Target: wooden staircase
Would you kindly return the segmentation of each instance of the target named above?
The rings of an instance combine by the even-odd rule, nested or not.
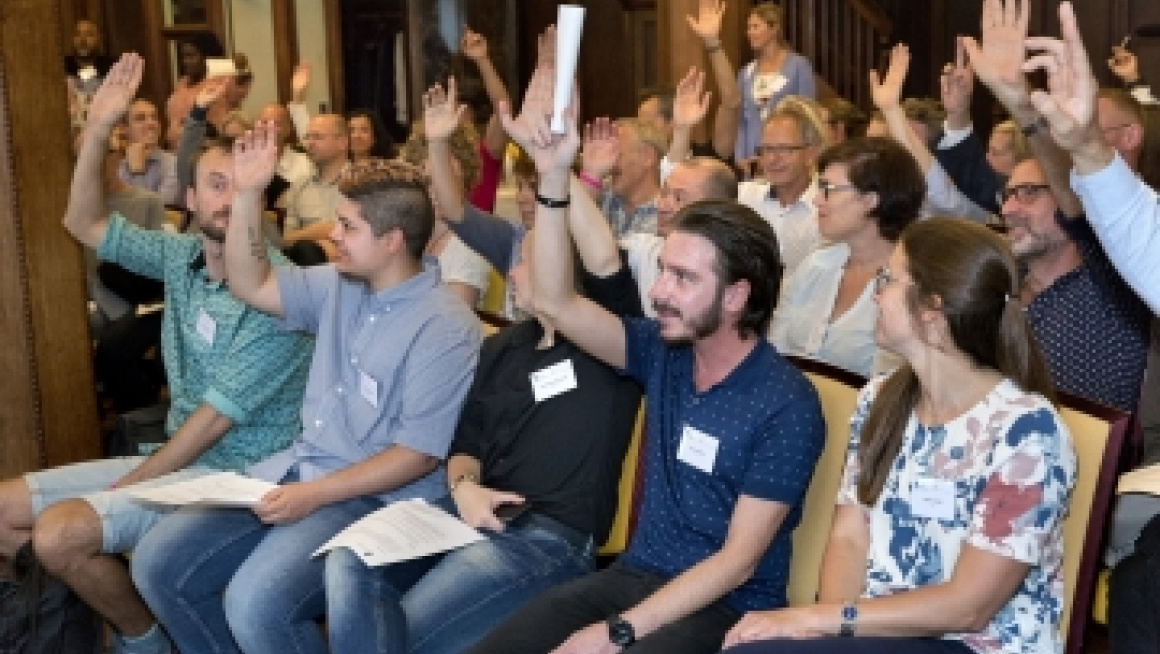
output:
[[[882,55],[889,46],[893,24],[891,19],[874,0],[780,0],[785,15],[785,33],[788,41],[804,56],[811,61],[819,84],[819,98],[832,94],[840,95],[865,110],[872,107],[867,71],[878,67]]]

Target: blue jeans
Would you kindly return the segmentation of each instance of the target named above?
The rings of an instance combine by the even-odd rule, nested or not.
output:
[[[522,526],[519,520],[502,533],[486,533],[487,539],[442,555],[370,569],[346,547],[330,552],[326,563],[327,613],[331,652],[387,654],[457,654],[478,641],[511,613],[543,590],[591,572],[591,557],[556,535],[534,525]],[[415,582],[420,564],[428,570]]]
[[[200,654],[245,652],[249,654],[291,654],[328,651],[314,620],[325,612],[324,557],[311,558],[315,550],[348,525],[382,506],[374,498],[358,498],[322,507],[296,523],[264,525],[247,509],[184,509],[171,514],[151,530],[133,552],[132,574],[139,591],[180,651]]]

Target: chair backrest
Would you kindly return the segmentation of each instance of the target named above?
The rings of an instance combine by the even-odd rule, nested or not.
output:
[[[175,231],[180,232],[185,229],[186,219],[186,212],[183,206],[171,204],[165,204],[165,214],[166,220],[172,227]]]
[[[637,490],[638,473],[640,469],[640,453],[645,431],[645,409],[643,399],[637,414],[632,436],[623,461],[618,489],[618,497],[617,508],[609,534],[604,544],[598,548],[597,554],[601,556],[613,556],[622,552],[627,545],[634,523],[635,512],[638,504]]]
[[[1077,474],[1068,514],[1063,523],[1065,602],[1059,628],[1065,643],[1065,654],[1081,653],[1097,581],[1104,535],[1112,503],[1121,448],[1130,425],[1130,415],[1084,399],[1063,395],[1059,404],[1060,413],[1071,435],[1077,461]]]
[[[815,604],[822,558],[829,535],[838,490],[848,448],[850,419],[854,412],[858,393],[866,380],[860,376],[819,361],[787,356],[805,374],[818,391],[826,424],[826,438],[825,447],[817,464],[804,500],[801,520],[793,535],[793,547],[787,591],[789,605]]]
[[[479,302],[479,309],[493,314],[502,315],[504,311],[506,292],[506,283],[504,277],[493,268],[489,268],[488,289]]]

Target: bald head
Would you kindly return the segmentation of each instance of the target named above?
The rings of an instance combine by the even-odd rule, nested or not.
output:
[[[346,121],[340,114],[321,114],[311,119],[307,132],[304,137],[306,151],[314,163],[320,167],[348,158],[348,127]]]
[[[689,204],[703,200],[736,200],[738,180],[732,168],[719,160],[708,157],[694,157],[676,165],[665,180],[657,202],[658,234],[667,235],[675,214]]]
[[[293,139],[294,129],[293,124],[288,110],[282,105],[277,103],[270,103],[263,107],[258,116],[258,120],[263,122],[270,121],[274,122],[277,126],[279,140],[282,145],[289,143]]]

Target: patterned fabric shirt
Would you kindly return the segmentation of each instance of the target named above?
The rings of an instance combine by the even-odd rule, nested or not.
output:
[[[1057,626],[1063,607],[1062,524],[1077,471],[1069,431],[1050,403],[1041,396],[1024,392],[1009,380],[1002,380],[979,404],[943,425],[925,426],[910,416],[899,452],[875,506],[867,508],[870,531],[864,597],[872,599],[950,580],[964,544],[1027,564],[1030,569],[1012,598],[993,616],[985,629],[974,633],[946,634],[944,638],[960,640],[975,651],[987,654],[1006,652],[1056,654],[1062,651]],[[861,391],[851,426],[849,451],[837,503],[857,506],[859,431],[884,378],[879,376]]]
[[[656,198],[638,205],[629,213],[623,200],[615,194],[605,190],[601,195],[600,202],[601,210],[607,218],[614,234],[618,238],[637,232],[653,234],[657,234],[657,221]]]
[[[299,431],[299,414],[313,340],[306,336],[282,331],[274,319],[245,305],[231,294],[223,281],[214,281],[206,277],[201,237],[144,230],[126,221],[119,213],[113,213],[103,241],[97,251],[98,257],[165,283],[165,303],[161,344],[171,402],[165,430],[172,435],[201,404],[208,404],[235,422],[226,434],[197,460],[198,464],[237,471],[288,445]],[[279,252],[268,248],[269,259],[277,266],[288,263]]]
[[[693,379],[694,354],[691,347],[668,346],[661,339],[656,321],[623,317],[626,341],[626,373],[646,388],[647,435],[644,446],[644,484],[637,528],[621,562],[672,579],[718,551],[723,546],[739,495],[783,503],[791,508],[750,578],[723,598],[725,604],[740,612],[785,606],[792,532],[800,520],[800,505],[824,444],[824,423],[815,387],[763,339],[722,381],[699,393]]]

